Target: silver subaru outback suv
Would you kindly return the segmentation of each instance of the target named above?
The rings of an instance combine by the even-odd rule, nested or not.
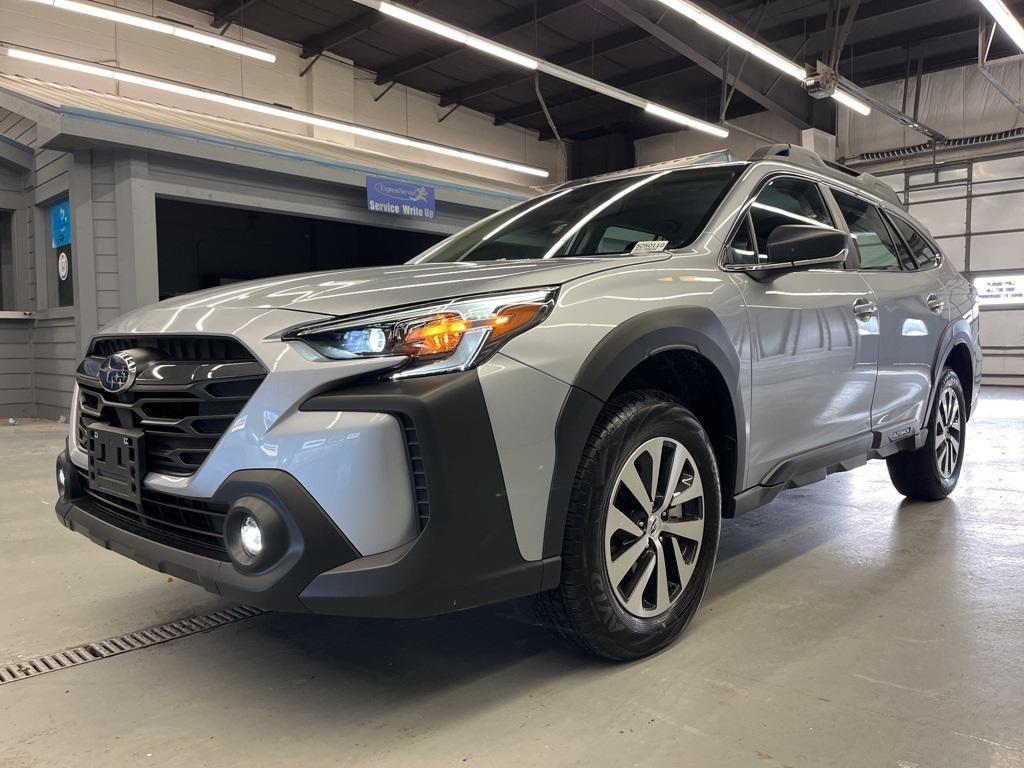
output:
[[[532,594],[555,630],[593,653],[620,660],[640,657],[667,646],[691,620],[710,582],[722,520],[765,504],[780,492],[883,457],[897,491],[912,499],[939,499],[953,491],[962,469],[966,424],[978,399],[981,370],[978,306],[972,289],[887,186],[795,147],[762,148],[746,163],[716,154],[574,182],[487,218],[402,265],[282,277],[203,291],[131,312],[100,331],[78,369],[67,448],[57,461],[58,518],[108,549],[226,597],[275,610],[415,618]]]

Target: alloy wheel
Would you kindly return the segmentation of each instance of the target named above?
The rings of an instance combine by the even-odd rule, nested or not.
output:
[[[935,422],[935,452],[938,471],[944,479],[950,478],[956,469],[961,449],[963,434],[962,413],[956,392],[951,387],[947,387],[942,390]]]
[[[665,437],[658,437],[647,441],[635,450],[625,463],[614,482],[605,525],[605,560],[608,575],[616,597],[625,610],[637,617],[652,618],[666,613],[683,594],[696,568],[705,531],[703,484],[693,456],[679,441]]]

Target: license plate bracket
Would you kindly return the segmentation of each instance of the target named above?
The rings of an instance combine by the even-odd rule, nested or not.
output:
[[[87,446],[90,483],[95,489],[115,496],[138,505],[141,501],[142,480],[145,476],[144,457],[144,433],[141,429],[122,428],[104,424],[95,423],[87,426]]]

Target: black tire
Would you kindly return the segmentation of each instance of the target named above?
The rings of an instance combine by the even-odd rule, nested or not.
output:
[[[924,501],[936,501],[947,497],[956,487],[962,467],[965,445],[967,411],[964,393],[958,376],[950,368],[944,368],[939,380],[928,423],[929,434],[924,445],[917,450],[901,452],[887,458],[888,472],[895,488],[908,499]],[[940,413],[944,396],[948,391],[955,398],[959,412],[959,448],[951,472],[947,473],[942,470],[936,448],[937,443],[943,440]]]
[[[629,660],[643,657],[665,648],[685,629],[700,604],[710,580],[718,548],[722,503],[717,465],[709,439],[694,414],[661,392],[647,391],[625,395],[606,404],[585,447],[570,498],[563,545],[560,587],[536,597],[541,616],[560,635],[591,653],[611,660]],[[703,539],[693,557],[693,570],[685,587],[677,586],[671,607],[655,618],[641,618],[628,612],[617,597],[606,568],[605,525],[616,479],[633,452],[649,440],[663,437],[679,442],[689,453],[700,475],[703,491]]]

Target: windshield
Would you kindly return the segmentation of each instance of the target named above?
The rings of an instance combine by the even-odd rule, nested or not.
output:
[[[519,204],[487,218],[436,245],[415,259],[415,263],[508,260],[629,254],[639,242],[649,251],[685,247],[696,239],[744,166],[730,166],[672,170],[593,183],[548,194]]]

